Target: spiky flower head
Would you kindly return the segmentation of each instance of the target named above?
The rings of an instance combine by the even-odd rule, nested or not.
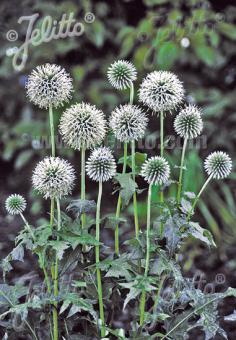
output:
[[[26,208],[26,201],[24,197],[18,194],[12,194],[7,198],[5,202],[5,206],[7,211],[10,215],[17,215],[22,213]]]
[[[203,124],[200,111],[196,106],[192,105],[189,105],[182,110],[180,112],[176,117],[174,123],[174,127],[177,134],[184,138],[188,138],[190,139],[195,138],[201,134],[203,128]]]
[[[115,62],[108,68],[107,76],[108,74],[108,79],[112,86],[119,90],[130,88],[133,81],[134,82],[137,78],[137,73],[136,69],[133,64],[127,61],[123,60],[119,60]]]
[[[104,182],[109,180],[115,176],[116,172],[116,163],[113,155],[109,147],[100,147],[98,148],[93,150],[87,162],[86,163],[86,171],[89,177],[93,180],[99,182],[99,181]]]
[[[128,104],[126,105],[122,105],[118,107],[111,113],[110,122],[110,126],[115,136],[119,141],[124,142],[128,142],[134,140],[138,140],[144,136],[148,121],[146,114],[142,110],[142,109],[135,105]]]
[[[204,166],[206,171],[208,175],[214,177],[212,178],[221,179],[228,177],[232,169],[232,161],[228,154],[224,152],[220,151],[216,151],[212,153],[205,159]]]
[[[102,111],[97,109],[94,105],[82,102],[72,106],[64,112],[61,118],[59,128],[63,139],[65,143],[74,149],[79,149],[84,148],[89,149],[101,144],[105,137],[106,131],[106,123],[104,115]]]
[[[156,157],[151,157],[150,159],[146,160],[142,167],[141,172],[141,176],[143,176],[146,181],[150,184],[159,185],[161,185],[167,182],[169,178],[170,174],[170,168],[168,163],[164,158],[159,156],[154,156]]]
[[[56,107],[61,106],[71,98],[72,86],[72,80],[69,74],[60,66],[53,64],[48,63],[41,66],[37,66],[35,70],[29,75],[27,83],[26,82],[27,95],[30,101],[37,105],[41,108],[49,108],[49,106]]]
[[[32,180],[34,189],[36,190],[46,198],[60,198],[69,194],[72,190],[74,184],[75,176],[75,172],[72,166],[65,160],[58,157],[47,157],[41,161],[40,161],[33,172]]]
[[[150,108],[156,112],[167,111],[171,111],[177,107],[183,100],[184,96],[184,89],[182,83],[175,74],[167,71],[154,71],[147,75],[147,76],[143,81],[140,87],[139,92],[139,100]]]

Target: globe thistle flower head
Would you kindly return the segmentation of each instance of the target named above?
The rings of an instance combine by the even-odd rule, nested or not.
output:
[[[100,148],[94,149],[91,154],[86,164],[86,171],[89,177],[93,180],[99,182],[104,182],[109,180],[115,176],[116,172],[116,165],[114,157],[109,147],[100,147]]]
[[[135,105],[128,104],[126,105],[122,105],[118,107],[112,112],[110,120],[110,126],[115,136],[119,141],[124,142],[128,142],[134,140],[138,140],[144,136],[148,121],[146,114],[139,107]]]
[[[18,194],[11,194],[7,199],[5,203],[5,205],[7,212],[11,215],[17,215],[22,213],[26,208],[26,201],[24,197]]]
[[[131,87],[131,83],[137,79],[137,72],[133,64],[127,61],[123,60],[119,60],[115,62],[108,68],[107,76],[108,74],[108,79],[112,86],[119,90],[121,90],[126,89]]]
[[[170,168],[168,163],[164,158],[159,156],[154,156],[156,157],[151,157],[150,159],[146,160],[142,167],[141,172],[141,176],[143,176],[146,181],[150,184],[159,185],[161,185],[167,182],[169,178],[170,174]]]
[[[175,74],[167,71],[154,71],[147,75],[147,76],[143,81],[140,87],[139,92],[139,100],[150,108],[156,112],[167,111],[171,111],[175,109],[183,100],[184,96],[184,89],[182,83]]]
[[[30,101],[41,108],[47,109],[50,105],[53,107],[57,107],[61,106],[71,98],[72,86],[72,80],[69,74],[60,66],[53,64],[48,63],[41,66],[37,66],[35,70],[29,75],[27,83],[26,82],[27,95]]]
[[[228,177],[232,169],[232,161],[230,157],[225,152],[219,151],[215,151],[208,156],[205,161],[204,164],[205,169],[208,175],[211,176],[216,179],[222,179]]]
[[[75,172],[72,166],[65,160],[58,157],[47,157],[41,161],[40,161],[33,172],[32,180],[34,189],[36,190],[46,198],[61,198],[62,196],[66,196],[71,193],[74,184],[75,176]]]
[[[180,112],[176,117],[174,123],[174,127],[177,134],[184,138],[188,138],[190,139],[195,138],[201,134],[203,128],[203,124],[201,116],[201,113],[197,107],[193,105],[188,106],[182,110]]]
[[[63,141],[69,146],[74,149],[87,148],[85,149],[93,148],[97,145],[101,144],[105,137],[106,131],[106,123],[104,115],[102,111],[97,109],[94,105],[81,102],[72,106],[64,112],[61,118],[59,128]]]

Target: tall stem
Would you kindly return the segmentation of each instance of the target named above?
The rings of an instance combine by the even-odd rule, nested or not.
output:
[[[135,231],[136,238],[138,239],[139,235],[139,227],[138,214],[137,199],[136,190],[133,195],[133,201],[134,213]],[[135,181],[135,146],[135,140],[134,140],[132,141],[131,142],[131,149],[132,167],[132,172],[133,180]]]
[[[97,274],[97,290],[98,292],[99,310],[101,322],[101,338],[105,337],[105,325],[104,310],[103,301],[102,288],[101,273],[100,269],[98,265],[100,261],[100,248],[98,244],[95,249],[95,253],[97,269],[96,268]],[[99,185],[99,187],[97,203],[96,216],[96,239],[99,243],[100,241],[100,210],[101,206],[102,188],[102,183],[100,180]]]
[[[182,184],[183,175],[184,161],[186,148],[188,139],[186,137],[184,140],[184,144],[183,144],[181,160],[180,171],[178,184],[177,199],[177,203],[179,206],[181,198]]]
[[[189,221],[196,205],[202,193],[212,178],[212,175],[210,175],[202,187],[195,199],[189,212],[188,211],[187,220]]]
[[[49,115],[50,125],[51,141],[51,153],[54,158],[55,156],[55,138],[54,127],[54,123],[52,107],[50,104],[49,109]]]
[[[133,104],[134,98],[134,87],[132,82],[131,81],[130,90],[130,104]]]
[[[146,243],[146,258],[145,267],[144,278],[146,279],[148,275],[150,259],[150,236],[151,216],[151,198],[152,190],[152,186],[150,183],[148,191],[147,211],[147,216]],[[146,317],[144,317],[145,313],[146,292],[144,288],[141,295],[140,308],[140,326],[142,326]]]
[[[85,148],[81,148],[81,199],[84,200],[85,200]],[[83,229],[86,223],[86,216],[84,212],[81,217],[82,227]]]
[[[164,155],[164,114],[162,110],[160,113],[160,156],[163,157]],[[160,190],[160,203],[163,204],[164,200],[164,195],[162,190]],[[163,229],[164,227],[163,222],[161,222],[160,227],[160,235],[164,234],[163,233]],[[162,209],[160,209],[160,214],[162,214]]]
[[[57,305],[57,301],[54,302],[53,313],[53,328],[54,340],[58,340],[58,318]],[[59,261],[57,255],[56,253],[56,255],[53,280],[54,280],[54,296],[56,300],[58,296],[58,273]],[[60,202],[58,198],[56,199],[57,207],[57,227],[58,231],[60,230],[61,226],[61,217]]]
[[[117,220],[116,224],[115,229],[115,252],[118,257],[119,255],[119,222]],[[127,161],[127,144],[125,141],[124,146],[124,151],[123,164],[123,168],[122,172],[123,174],[126,173]],[[116,221],[117,219],[118,220],[120,216],[121,206],[122,204],[121,193],[119,193],[117,204],[116,213]]]

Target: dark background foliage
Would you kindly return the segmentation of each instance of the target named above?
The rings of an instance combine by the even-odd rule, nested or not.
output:
[[[208,154],[216,149],[226,150],[235,159],[236,98],[235,94],[236,76],[235,62],[236,58],[236,8],[233,1],[161,0],[65,1],[5,0],[0,3],[1,14],[0,77],[1,81],[0,96],[0,148],[0,220],[1,230],[0,251],[1,257],[5,256],[12,245],[16,234],[21,228],[20,220],[7,217],[4,208],[4,201],[9,194],[15,192],[24,194],[28,201],[27,216],[33,220],[42,219],[48,209],[48,202],[44,202],[31,191],[31,172],[38,160],[47,154],[50,148],[48,140],[48,113],[30,104],[26,97],[24,85],[27,76],[35,66],[48,62],[62,65],[71,73],[74,83],[74,93],[72,102],[83,100],[95,104],[105,112],[107,117],[116,105],[127,102],[128,93],[115,91],[107,81],[106,72],[110,63],[121,58],[133,61],[138,70],[138,80],[135,85],[136,91],[143,76],[154,69],[170,70],[176,73],[184,83],[186,90],[186,101],[198,104],[202,108],[205,124],[203,137],[188,152],[189,167],[185,174],[185,189],[189,191],[198,191],[205,177],[201,162]],[[234,171],[229,180],[218,182],[212,182],[200,203],[195,218],[200,220],[203,227],[209,228],[213,232],[218,248],[211,253],[197,244],[189,244],[184,255],[186,273],[192,276],[197,270],[201,270],[207,275],[207,281],[213,281],[216,274],[223,273],[226,278],[225,285],[235,287],[236,200],[235,184],[236,175]],[[56,40],[29,47],[29,55],[25,66],[20,72],[14,69],[12,63],[12,49],[19,46],[25,41],[26,25],[17,23],[20,16],[40,13],[36,25],[40,27],[45,16],[50,15],[54,20],[59,20],[63,14],[73,12],[76,20],[84,24],[85,31],[82,36]],[[158,119],[152,116],[145,142],[149,156],[158,152],[158,145],[153,146],[152,139],[157,140],[159,127]],[[173,166],[178,165],[180,156],[179,141],[170,138],[168,145],[168,158]],[[79,154],[64,147],[58,135],[58,153],[68,158],[75,166],[79,174]],[[111,195],[112,186],[107,184],[103,212],[115,210],[115,197]],[[19,36],[17,41],[11,42],[6,39],[6,33],[12,29],[16,30]],[[173,117],[168,116],[166,120],[166,134],[174,136],[172,125]],[[144,222],[146,210],[144,196],[140,196],[139,211]],[[17,271],[29,271],[32,260],[29,256],[27,263],[15,266]],[[95,198],[97,187],[88,183],[88,190],[91,198]],[[63,109],[59,109],[54,112],[55,118],[58,122]],[[79,179],[78,186],[74,193],[74,198],[79,196]],[[94,14],[94,21],[90,23],[88,13]],[[116,150],[118,158],[122,151],[118,146]],[[138,148],[142,153],[144,143],[141,143]],[[125,213],[133,212],[128,209]]]

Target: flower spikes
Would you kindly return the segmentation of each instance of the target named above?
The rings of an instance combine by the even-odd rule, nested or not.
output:
[[[128,61],[123,60],[119,60],[115,62],[108,68],[107,77],[112,86],[119,90],[123,90],[131,87],[132,82],[134,82],[137,78],[137,73],[136,69],[132,63]]]
[[[71,97],[71,93],[73,89],[72,84],[72,80],[69,74],[60,66],[53,64],[48,63],[41,66],[37,66],[35,70],[29,75],[27,83],[26,82],[27,95],[30,101],[41,108],[47,109],[49,106],[56,107],[63,106],[64,102],[68,102]]]
[[[17,215],[23,213],[26,208],[26,201],[24,197],[18,194],[11,194],[7,199],[5,203],[5,205],[7,212],[11,215]]]
[[[168,163],[164,158],[159,156],[154,156],[156,157],[151,157],[150,159],[146,160],[142,167],[141,171],[141,175],[149,184],[154,185],[161,185],[165,184],[168,180],[170,176],[170,167]]]
[[[154,71],[147,75],[147,76],[143,81],[140,87],[139,92],[139,99],[142,103],[146,105],[155,112],[167,111],[171,111],[177,108],[178,105],[183,101],[184,95],[184,89],[182,83],[175,74],[167,71]]]
[[[86,164],[86,171],[88,175],[93,181],[102,182],[108,181],[114,177],[116,173],[116,163],[113,155],[109,147],[101,147],[100,148],[94,149],[91,154]]]

